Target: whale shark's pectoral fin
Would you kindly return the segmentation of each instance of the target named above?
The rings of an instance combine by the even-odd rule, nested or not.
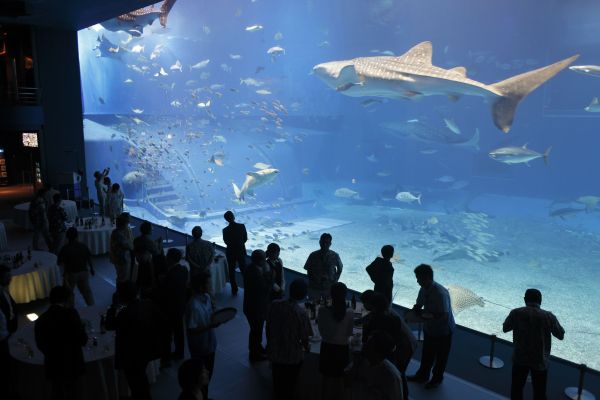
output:
[[[432,44],[429,40],[418,44],[399,57],[397,57],[398,61],[409,64],[414,65],[432,65]]]

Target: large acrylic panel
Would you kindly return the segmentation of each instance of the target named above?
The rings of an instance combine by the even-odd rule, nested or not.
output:
[[[552,310],[567,329],[565,340],[554,344],[553,354],[600,369],[600,357],[585,350],[600,347],[600,301],[594,292],[599,279],[600,232],[597,154],[600,107],[591,100],[600,94],[599,72],[563,69],[519,103],[510,132],[504,133],[495,126],[490,108],[499,98],[516,99],[518,89],[533,83],[525,78],[516,85],[489,85],[581,53],[573,65],[600,64],[600,24],[596,20],[600,7],[592,1],[516,1],[437,0],[225,1],[178,0],[164,3],[79,31],[88,181],[94,171],[110,165],[113,181],[122,182],[129,210],[135,215],[188,233],[194,225],[202,225],[206,237],[221,243],[222,211],[232,208],[251,231],[248,249],[263,248],[272,241],[280,243],[284,265],[300,271],[322,232],[329,232],[345,266],[341,279],[356,290],[372,287],[364,270],[385,243],[395,245],[395,302],[411,307],[419,291],[412,270],[420,262],[433,264],[436,280],[450,288],[458,323],[509,339],[500,329],[510,309],[522,305],[525,288],[538,287],[544,295],[543,307]],[[426,46],[410,57],[396,58],[424,40],[433,44],[432,68],[428,63]],[[498,125],[506,127],[506,109],[499,108]],[[389,57],[362,60],[356,57]]]

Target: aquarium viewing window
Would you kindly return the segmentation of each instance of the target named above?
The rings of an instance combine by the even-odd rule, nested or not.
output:
[[[432,264],[436,280],[449,289],[457,323],[509,340],[501,325],[511,309],[522,306],[525,289],[532,287],[542,290],[544,307],[552,311],[566,328],[565,340],[553,342],[553,354],[600,370],[600,356],[586,349],[600,347],[600,299],[594,290],[600,274],[600,190],[597,186],[597,123],[599,70],[581,67],[600,63],[600,51],[596,45],[600,27],[587,19],[600,12],[600,5],[583,1],[575,11],[568,2],[551,1],[541,10],[536,2],[493,2],[425,0],[420,2],[343,0],[319,1],[236,0],[217,5],[195,0],[169,0],[78,31],[84,116],[87,182],[93,182],[93,173],[110,166],[111,181],[121,183],[127,209],[135,216],[187,233],[196,225],[202,226],[205,239],[222,244],[223,213],[231,208],[250,231],[247,249],[265,248],[271,242],[279,243],[284,266],[302,272],[307,255],[318,247],[320,233],[329,232],[345,267],[340,279],[357,291],[373,287],[365,270],[386,243],[394,246],[394,302],[411,308],[419,290],[412,270],[420,263]]]

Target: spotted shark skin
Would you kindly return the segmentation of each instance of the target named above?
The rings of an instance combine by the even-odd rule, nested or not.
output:
[[[443,95],[457,101],[462,95],[480,96],[488,100],[492,106],[492,114],[495,125],[506,134],[510,130],[518,103],[531,92],[576,60],[578,54],[542,68],[520,74],[490,85],[468,78],[466,68],[458,66],[449,70],[432,65],[432,42],[422,42],[400,56],[388,56],[360,57],[349,60],[327,62],[313,66],[313,72],[330,87],[347,96],[356,97],[373,96],[394,99],[414,99],[425,96]]]

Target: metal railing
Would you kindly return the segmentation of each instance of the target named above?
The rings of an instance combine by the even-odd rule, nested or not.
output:
[[[41,101],[41,92],[39,88],[35,87],[18,87],[16,88],[0,87],[0,104],[9,105],[39,105]]]

